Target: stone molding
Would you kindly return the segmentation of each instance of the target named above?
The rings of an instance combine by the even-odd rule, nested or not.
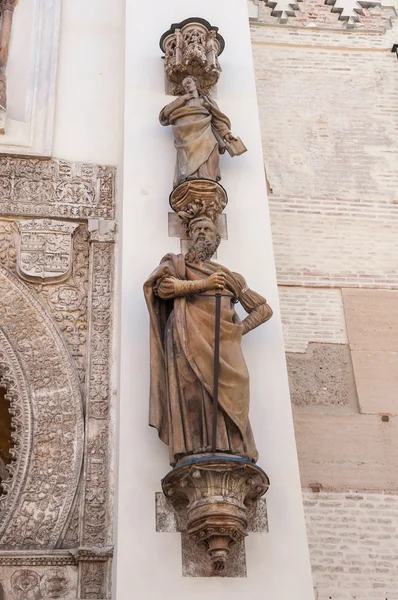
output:
[[[112,318],[111,314],[113,293],[114,244],[107,242],[92,242],[91,279],[91,305],[89,363],[86,423],[86,444],[84,478],[85,484],[83,496],[84,500],[81,539],[85,545],[104,546],[109,542],[111,524],[109,518],[108,510],[111,462],[110,435],[111,372]]]
[[[25,104],[27,108],[25,120],[14,120],[7,116],[5,127],[5,134],[0,137],[0,149],[2,153],[47,156],[51,155],[52,144],[58,50],[59,40],[59,28],[61,0],[33,0],[32,20],[30,29],[33,33],[31,42],[22,47],[21,44],[11,44],[8,64],[10,72],[26,59],[29,65],[29,81],[25,90],[26,98]],[[21,5],[15,12],[13,27],[13,36],[18,35],[19,17],[24,20],[25,14],[21,14]],[[17,36],[18,42],[22,40]],[[9,93],[9,101],[12,99]]]
[[[79,548],[73,551],[69,551],[55,550],[48,554],[36,551],[5,551],[0,550],[0,566],[42,566],[61,565],[66,566],[68,565],[75,566],[82,562],[90,562],[99,563],[108,562],[113,556],[113,546],[102,548]]]

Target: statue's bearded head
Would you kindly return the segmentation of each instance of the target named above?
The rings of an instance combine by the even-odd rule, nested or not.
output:
[[[187,262],[201,262],[206,260],[210,260],[217,250],[221,241],[221,237],[215,225],[209,218],[204,217],[193,220],[189,228],[189,232],[192,242],[185,257]]]

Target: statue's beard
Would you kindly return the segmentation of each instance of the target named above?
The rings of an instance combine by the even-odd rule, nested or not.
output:
[[[191,245],[188,250],[185,256],[186,261],[190,263],[201,262],[208,260],[210,260],[217,250],[221,240],[220,236],[217,236],[216,242],[212,242],[205,240],[199,240]]]

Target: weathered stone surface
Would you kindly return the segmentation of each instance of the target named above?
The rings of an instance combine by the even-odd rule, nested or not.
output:
[[[3,592],[5,596],[0,596],[2,598],[16,600],[34,600],[56,598],[61,598],[64,600],[76,600],[77,574],[77,568],[70,566],[48,566],[18,567],[14,566],[6,567],[0,567],[1,586],[0,593]]]
[[[182,572],[184,577],[212,577],[211,566],[206,550],[192,541],[186,533],[186,516],[182,513],[177,514],[171,503],[161,491],[156,496],[156,531],[163,533],[182,533]],[[268,533],[268,520],[266,498],[261,498],[247,509],[248,524],[247,533]],[[231,549],[226,566],[224,577],[245,577],[247,573],[246,566],[245,543],[241,541],[235,544]]]
[[[393,417],[387,422],[382,422],[380,416],[370,415],[358,415],[304,414],[296,412],[294,421],[302,485],[306,487],[315,483],[321,484],[324,489],[340,490],[349,489],[381,491],[398,491],[398,419]]]
[[[173,533],[184,532],[186,529],[186,519],[182,518],[177,513],[172,506],[171,502],[165,496],[163,492],[158,492],[156,495],[156,531],[162,533]],[[247,512],[248,524],[247,529],[248,533],[268,533],[268,519],[266,498],[262,497],[258,501],[247,508]]]
[[[398,291],[386,290],[362,290],[348,289],[343,291],[343,300],[350,346],[352,351],[368,350],[373,351],[387,351],[398,352]]]
[[[333,344],[322,344],[310,343],[305,354],[287,354],[287,362],[292,402],[298,407],[308,410],[317,410],[323,412],[330,410],[337,411],[357,412],[356,392],[349,347],[345,345]]]
[[[199,546],[186,534],[182,534],[182,572],[184,577],[210,577],[213,575],[211,565],[205,548]],[[246,577],[247,573],[246,566],[245,541],[240,541],[231,547],[223,577]]]
[[[384,413],[398,414],[398,352],[368,351],[353,351],[352,358],[359,403],[360,412],[373,414]]]
[[[8,270],[0,265],[0,344],[1,348],[0,371],[3,378],[13,389],[12,403],[16,445],[12,479],[7,484],[7,495],[2,498],[2,516],[0,526],[1,545],[6,548],[49,549],[58,546],[73,502],[80,476],[83,455],[84,427],[81,392],[75,368],[58,328],[33,291]]]

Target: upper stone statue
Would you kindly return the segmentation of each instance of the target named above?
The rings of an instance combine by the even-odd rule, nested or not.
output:
[[[201,178],[217,181],[221,179],[219,160],[219,156],[227,150],[231,156],[236,156],[245,152],[246,148],[239,138],[232,135],[230,120],[218,107],[215,101],[202,91],[198,80],[192,76],[187,76],[182,83],[185,94],[181,96],[163,108],[160,114],[160,123],[165,126],[171,125],[173,130],[177,155],[174,183],[174,187],[187,180]]]

